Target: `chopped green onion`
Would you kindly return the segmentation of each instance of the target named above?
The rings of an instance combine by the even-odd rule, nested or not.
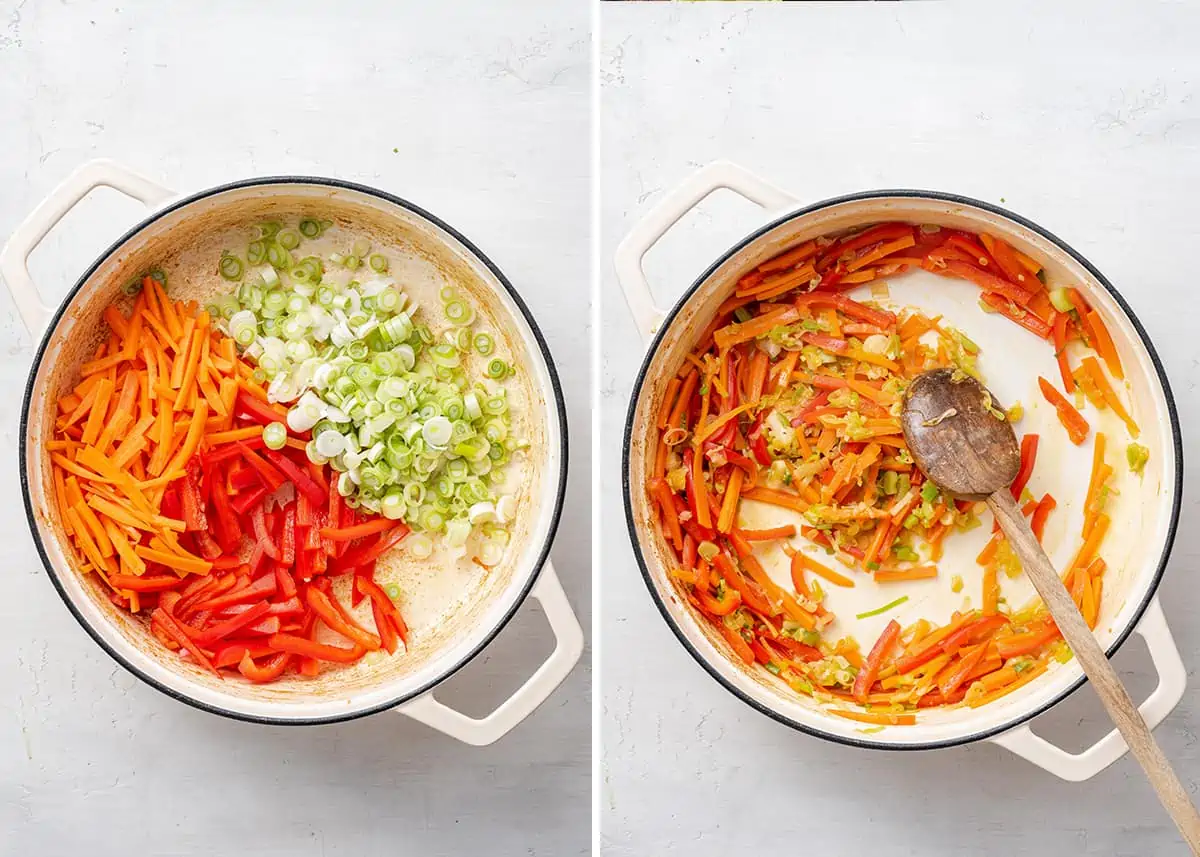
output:
[[[385,273],[388,269],[389,265],[386,257],[380,254],[371,254],[368,258],[368,264],[371,269],[377,273]]]
[[[297,248],[301,241],[301,236],[296,230],[290,229],[281,229],[275,237],[276,243],[285,250],[292,250]]]
[[[483,332],[475,333],[474,340],[474,346],[476,351],[482,356],[489,356],[494,351],[494,342],[492,337],[488,334]]]
[[[141,292],[143,288],[143,279],[134,279],[127,283],[122,287],[122,291],[125,295],[134,296]]]
[[[486,373],[487,377],[498,380],[505,378],[509,371],[509,366],[503,359],[495,358],[488,362]]]
[[[466,304],[460,300],[454,300],[447,303],[444,308],[445,315],[450,322],[456,326],[463,326],[471,324],[474,319],[474,310]]]
[[[389,599],[393,601],[398,601],[401,596],[401,591],[398,585],[393,583],[385,585],[384,590]]]
[[[155,281],[165,290],[167,286],[167,275],[160,269],[153,269],[149,272],[148,276]]]
[[[291,256],[289,252],[277,243],[271,243],[267,248],[267,263],[276,269],[290,268]]]
[[[1057,311],[1066,313],[1075,309],[1070,297],[1067,289],[1062,287],[1051,289],[1049,293],[1049,298],[1052,305]]]
[[[255,265],[259,265],[265,262],[267,258],[267,245],[265,241],[261,240],[256,240],[249,243],[246,256],[248,264]]]
[[[219,263],[219,273],[225,279],[231,281],[236,281],[242,278],[244,269],[242,261],[236,256],[229,254],[223,254]]]
[[[258,225],[258,238],[264,240],[273,240],[282,228],[280,223],[273,221],[268,221]]]
[[[319,222],[315,220],[306,218],[300,220],[298,229],[302,236],[310,239],[318,237],[322,230]]]
[[[286,445],[287,437],[287,429],[281,422],[273,422],[264,426],[262,435],[264,444],[270,449],[275,450],[281,449]]]
[[[909,595],[904,595],[887,604],[873,610],[858,614],[856,614],[856,619],[864,619],[879,615],[901,605],[909,600]]]
[[[1127,447],[1127,462],[1132,472],[1137,473],[1142,473],[1149,458],[1149,451],[1147,447],[1137,443],[1130,443]]]
[[[936,485],[931,481],[926,481],[922,486],[920,493],[921,499],[927,502],[932,502],[938,495],[938,490]]]

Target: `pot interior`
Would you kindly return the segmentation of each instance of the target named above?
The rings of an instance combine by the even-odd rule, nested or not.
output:
[[[1107,461],[1114,467],[1113,494],[1107,509],[1114,522],[1100,551],[1108,563],[1097,633],[1106,648],[1126,636],[1153,592],[1176,510],[1176,448],[1167,390],[1132,320],[1106,288],[1066,250],[1037,231],[991,211],[962,202],[884,195],[843,201],[787,218],[738,248],[705,276],[675,309],[648,359],[630,426],[629,464],[631,519],[650,583],[677,631],[714,674],[753,703],[803,727],[853,742],[883,746],[943,744],[1011,725],[1062,696],[1082,674],[1076,662],[1053,666],[1046,675],[988,706],[920,711],[917,725],[865,732],[860,724],[826,713],[820,703],[797,694],[763,668],[744,668],[712,625],[678,594],[668,574],[675,561],[671,549],[660,536],[646,488],[654,461],[655,421],[667,385],[720,303],[733,293],[737,278],[758,264],[811,238],[893,220],[988,232],[1005,240],[1045,265],[1051,285],[1073,285],[1080,289],[1108,326],[1125,368],[1126,382],[1116,382],[1151,452],[1143,476],[1131,475],[1125,462],[1126,430],[1111,411],[1084,410],[1094,431],[1080,448],[1073,446],[1037,387],[1038,375],[1060,384],[1052,346],[1000,316],[981,311],[977,286],[918,270],[887,279],[887,296],[881,297],[867,284],[849,293],[851,297],[876,300],[892,309],[913,305],[961,330],[982,348],[978,364],[988,386],[1005,407],[1020,402],[1026,412],[1016,431],[1041,435],[1030,490],[1037,497],[1048,491],[1059,503],[1044,534],[1047,552],[1058,567],[1065,567],[1078,548],[1095,431],[1108,435]],[[974,559],[991,534],[991,515],[985,512],[982,527],[948,537],[936,580],[879,584],[857,571],[853,589],[824,585],[827,606],[839,619],[826,634],[833,639],[852,633],[867,650],[892,618],[906,626],[922,617],[941,624],[956,610],[981,605],[982,569]],[[748,529],[802,522],[799,513],[744,500],[741,518]],[[787,557],[775,542],[755,552],[775,581],[791,590]],[[1031,585],[1023,576],[1013,581],[1001,574],[1001,594],[1015,610],[1035,596]],[[883,615],[856,621],[853,617],[881,606],[906,593],[910,601]],[[825,563],[831,560],[799,535],[791,542]],[[963,579],[961,592],[951,591],[955,574]]]
[[[424,214],[360,189],[295,180],[265,180],[202,194],[166,209],[108,253],[72,293],[37,362],[29,402],[26,465],[35,526],[59,586],[85,624],[124,662],[143,676],[205,705],[242,716],[295,720],[336,718],[394,703],[422,691],[458,667],[492,637],[527,593],[551,537],[561,490],[562,440],[555,379],[524,311],[493,270],[466,244]],[[317,679],[292,676],[269,685],[253,685],[237,677],[220,680],[165,650],[148,632],[146,621],[110,604],[96,575],[83,579],[66,559],[71,555],[53,502],[46,440],[52,436],[57,399],[78,383],[78,367],[109,334],[100,313],[121,295],[122,285],[156,267],[166,272],[172,298],[205,302],[231,287],[216,271],[222,248],[244,255],[255,224],[270,219],[295,223],[301,216],[330,220],[334,225],[317,241],[346,249],[354,238],[365,238],[390,260],[389,277],[423,309],[417,315],[438,335],[446,327],[438,291],[447,284],[459,290],[477,310],[476,328],[494,334],[495,354],[519,369],[508,385],[512,436],[528,441],[528,450],[514,455],[508,489],[517,491],[518,513],[503,561],[488,571],[439,547],[430,559],[418,562],[401,549],[384,556],[376,576],[382,584],[397,583],[403,592],[399,605],[411,630],[409,647],[392,656],[376,651],[348,668],[326,665]],[[340,579],[334,587],[344,604],[349,604],[349,582]],[[369,601],[360,606],[360,618],[371,628]]]

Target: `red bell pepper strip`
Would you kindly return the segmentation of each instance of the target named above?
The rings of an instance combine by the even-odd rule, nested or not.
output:
[[[234,491],[239,493],[262,486],[262,479],[260,475],[251,468],[243,468],[229,473],[228,486]]]
[[[939,645],[942,652],[953,653],[973,639],[977,635],[983,636],[998,629],[1009,622],[1010,618],[1002,614],[994,614],[978,618],[966,623],[959,629],[942,641]]]
[[[261,666],[255,664],[248,651],[242,657],[238,665],[239,672],[250,681],[256,683],[264,683],[273,681],[279,678],[287,667],[292,657],[289,653],[283,652],[273,655],[265,660]]]
[[[188,531],[207,531],[208,527],[199,485],[199,467],[194,461],[189,463],[185,471],[185,475],[180,484],[180,503],[184,521]]]
[[[767,598],[756,583],[743,576],[737,569],[726,554],[720,553],[714,557],[714,563],[729,586],[738,591],[743,602],[754,611],[766,616],[772,616],[776,612]]]
[[[801,335],[801,339],[806,343],[834,354],[843,355],[847,353],[849,349],[849,344],[846,340],[833,337],[825,334],[812,332],[807,332]]]
[[[254,624],[258,619],[267,614],[270,606],[267,601],[259,601],[244,612],[216,624],[209,626],[193,637],[198,644],[207,646],[241,629],[246,626]]]
[[[410,530],[408,526],[399,521],[398,526],[380,535],[379,539],[373,544],[363,546],[347,552],[339,559],[339,567],[345,569],[352,568],[365,565],[377,559],[384,553],[398,544],[409,534]]]
[[[356,583],[372,600],[390,624],[403,643],[407,646],[409,631],[408,627],[394,601],[388,597],[382,588],[371,579],[363,578],[357,578]]]
[[[262,599],[274,594],[277,590],[277,582],[273,574],[267,574],[248,585],[204,601],[196,605],[197,610],[205,609],[216,610],[230,605]]]
[[[1038,447],[1039,435],[1035,433],[1030,433],[1022,437],[1020,447],[1020,466],[1016,477],[1010,488],[1014,501],[1019,499],[1029,480],[1035,465]]]
[[[1038,503],[1031,517],[1030,526],[1032,531],[1040,543],[1042,541],[1045,527],[1049,516],[1056,506],[1056,500],[1049,494],[1045,494]]]
[[[380,517],[346,528],[324,527],[321,531],[321,537],[336,541],[346,541],[365,537],[386,531],[398,525],[404,526],[402,521]]]
[[[261,642],[240,641],[228,643],[217,649],[212,660],[215,666],[220,668],[237,666],[243,655],[249,653],[251,657],[256,658],[265,657],[276,653],[274,649]]]
[[[198,643],[194,642],[184,631],[173,617],[160,606],[152,612],[152,619],[157,622],[164,632],[182,649],[187,651],[198,664],[221,678],[224,678],[204,652]]]
[[[379,603],[372,599],[371,606],[377,632],[380,636],[382,647],[390,654],[394,654],[397,649],[397,634],[389,620],[382,612]]]
[[[270,636],[266,641],[273,649],[320,660],[343,663],[352,663],[358,660],[365,654],[366,650],[363,646],[357,644],[348,649],[323,644],[291,634],[279,633]]]
[[[1032,293],[1017,285],[965,262],[952,259],[945,263],[945,272],[974,283],[986,292],[994,293],[1005,297],[1023,307],[1027,305],[1032,297]]]
[[[289,504],[284,511],[281,527],[281,533],[279,541],[280,547],[280,562],[286,566],[291,566],[296,560],[295,504]]]
[[[316,464],[310,460],[306,462],[309,475],[320,488],[323,496],[327,494],[329,490],[329,485],[324,475],[324,466]]]
[[[1015,322],[1034,334],[1044,339],[1048,339],[1052,331],[1051,325],[1031,311],[1021,307],[1003,296],[988,292],[983,292],[981,300],[991,308]]]
[[[1082,444],[1089,432],[1090,426],[1086,420],[1063,395],[1044,378],[1039,375],[1038,379],[1039,387],[1044,397],[1056,410],[1060,422],[1065,428],[1072,443],[1076,445]]]
[[[261,503],[270,492],[269,488],[265,486],[260,487],[240,495],[230,501],[230,505],[238,515],[244,515],[252,508]]]
[[[276,578],[279,595],[288,600],[297,594],[297,587],[291,572],[285,563],[279,562],[274,564],[274,573]]]
[[[893,619],[888,624],[876,642],[857,674],[852,689],[852,695],[860,704],[866,701],[871,687],[874,683],[882,665],[885,656],[900,635],[901,627],[899,623]]]
[[[1066,313],[1057,313],[1054,318],[1052,332],[1055,355],[1065,389],[1068,394],[1073,393],[1075,389],[1075,384],[1066,354],[1066,328],[1068,317]]]
[[[897,320],[896,316],[890,312],[869,307],[850,298],[840,293],[810,292],[796,296],[794,302],[797,307],[810,306],[831,306],[841,310],[845,314],[881,328],[886,328],[895,324]]]
[[[335,600],[327,596],[315,587],[309,587],[306,592],[306,602],[330,628],[358,645],[370,650],[380,649],[381,644],[379,637],[365,630],[345,614]]]
[[[218,485],[213,488],[211,499],[216,516],[216,520],[213,527],[215,539],[226,553],[233,553],[242,539],[241,529],[233,510],[227,493]]]
[[[251,521],[256,543],[269,558],[276,560],[280,557],[278,547],[266,524],[264,511],[261,505],[254,507],[251,512]]]
[[[340,493],[337,489],[337,480],[335,479],[330,482],[326,520],[327,526],[338,526],[340,521],[342,502]],[[327,539],[323,539],[322,546],[325,553],[329,556],[336,556],[339,548],[344,548],[344,545],[338,545]]]
[[[948,695],[953,694],[967,679],[970,674],[978,665],[985,655],[988,648],[988,644],[979,644],[971,653],[962,658],[951,673],[944,680],[940,687],[943,694]]]
[[[316,482],[302,469],[289,458],[277,451],[268,449],[263,452],[270,461],[290,479],[297,490],[306,494],[313,503],[320,503],[325,500],[326,494]]]
[[[285,601],[277,602],[270,602],[266,616],[284,616],[303,612],[304,608],[298,596],[292,596]],[[224,618],[235,615],[240,615],[253,607],[249,604],[235,604],[220,610],[219,615]]]
[[[279,422],[286,426],[286,412],[261,401],[240,390],[236,402],[235,411],[248,417],[253,421],[263,425]]]
[[[237,442],[236,445],[243,458],[272,490],[276,490],[282,486],[286,480],[284,474],[277,468],[273,466],[255,452],[244,442]]]
[[[214,447],[208,452],[200,456],[200,460],[204,468],[236,459],[242,455],[241,447],[245,446],[249,448],[262,448],[266,444],[260,439],[256,440],[227,443]]]
[[[256,623],[247,627],[244,632],[260,635],[270,635],[280,632],[282,625],[280,617],[276,616],[269,616]]]

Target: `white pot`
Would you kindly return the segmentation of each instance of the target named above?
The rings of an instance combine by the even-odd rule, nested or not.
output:
[[[494,742],[532,712],[565,678],[582,653],[582,631],[547,557],[563,503],[566,472],[566,421],[560,386],[546,345],[523,301],[498,269],[459,233],[418,207],[378,190],[329,179],[291,177],[244,180],[181,197],[109,161],[84,165],[51,194],[16,231],[0,256],[0,271],[29,330],[39,342],[26,391],[21,425],[20,470],[30,527],[42,561],[69,609],[94,639],[123,666],[161,691],[204,710],[243,720],[282,724],[325,724],[392,708],[466,742],[480,745]],[[523,369],[517,380],[527,406],[518,418],[530,443],[528,474],[506,559],[442,614],[435,627],[414,628],[413,647],[400,655],[325,673],[315,679],[291,678],[269,685],[254,685],[234,677],[221,681],[166,651],[147,632],[145,624],[98,596],[98,584],[75,573],[67,559],[65,536],[55,514],[44,443],[52,431],[56,400],[74,381],[77,367],[107,330],[99,315],[131,278],[170,259],[177,267],[171,288],[201,293],[217,284],[211,256],[202,249],[225,230],[244,236],[249,225],[271,215],[313,214],[355,226],[394,251],[393,272],[451,282],[468,292]],[[92,189],[110,186],[155,210],[117,241],[86,270],[57,310],[45,307],[28,273],[27,258],[50,229]],[[478,654],[495,637],[530,593],[540,602],[557,639],[553,653],[511,697],[483,719],[470,718],[438,702],[430,691]]]
[[[1187,676],[1155,595],[1176,530],[1182,490],[1182,454],[1178,419],[1164,371],[1143,328],[1113,286],[1079,254],[1037,225],[991,205],[952,195],[920,191],[871,191],[802,206],[792,197],[731,163],[717,162],[702,169],[657,204],[621,243],[616,256],[616,271],[635,321],[650,344],[628,411],[623,468],[628,526],[637,559],[654,600],[682,644],[719,683],[756,709],[803,732],[854,746],[893,749],[939,748],[988,738],[1069,781],[1091,778],[1128,749],[1115,729],[1083,753],[1071,754],[1034,735],[1027,722],[1067,696],[1085,681],[1074,659],[995,703],[978,708],[930,709],[919,713],[917,724],[866,734],[860,724],[832,715],[812,699],[799,696],[760,667],[746,668],[732,656],[724,640],[680,597],[668,575],[674,555],[658,533],[646,487],[654,460],[655,421],[666,386],[692,345],[693,331],[702,329],[743,273],[787,248],[823,234],[888,220],[935,224],[997,235],[1045,264],[1051,283],[1075,283],[1104,319],[1126,368],[1133,414],[1152,453],[1143,479],[1127,473],[1122,461],[1115,468],[1122,476],[1112,530],[1103,550],[1109,563],[1097,635],[1110,656],[1135,630],[1145,638],[1160,682],[1140,708],[1151,728],[1160,723],[1182,697]],[[1060,505],[1046,539],[1052,559],[1064,564],[1076,546],[1091,452],[1067,444],[1051,410],[1036,393],[1036,376],[1058,377],[1052,351],[998,316],[980,312],[976,287],[917,271],[889,282],[893,299],[941,313],[981,344],[987,383],[1002,402],[1022,401],[1027,412],[1020,430],[1040,432],[1042,441],[1034,477],[1037,492],[1051,490]],[[720,187],[731,190],[764,208],[766,223],[720,256],[668,312],[656,307],[642,269],[642,256],[683,216]],[[945,579],[951,570],[978,575],[973,550],[954,545],[947,543],[942,580],[911,585],[912,600],[887,616],[863,623],[861,638],[872,639],[891,617],[905,623],[923,615],[944,620],[964,596],[951,596]],[[837,593],[843,605],[831,608],[844,618],[880,605],[899,593],[868,581]],[[1110,429],[1114,456],[1122,456],[1125,433],[1117,424]],[[1026,594],[1033,592],[1024,579],[1009,583]]]

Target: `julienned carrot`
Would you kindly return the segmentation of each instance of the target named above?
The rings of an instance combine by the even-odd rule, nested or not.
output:
[[[336,542],[347,541],[380,533],[400,525],[402,522],[384,517],[380,517],[367,522],[344,528],[334,527],[327,527],[321,528],[320,533],[322,537]]]
[[[1090,355],[1082,360],[1082,366],[1106,403],[1125,424],[1131,436],[1136,439],[1140,433],[1137,425],[1123,405],[1105,376],[1097,360]]]
[[[1090,429],[1089,424],[1067,399],[1054,388],[1052,384],[1040,375],[1038,381],[1040,389],[1046,401],[1055,408],[1060,422],[1065,428],[1072,443],[1079,446],[1085,440]]]
[[[865,702],[869,691],[876,679],[885,657],[899,638],[901,627],[899,623],[893,619],[888,624],[872,648],[863,665],[858,672],[852,687],[852,693],[856,700],[861,703]]]
[[[1109,370],[1117,380],[1124,380],[1123,369],[1118,353],[1107,329],[1097,311],[1093,309],[1087,313],[1087,320],[1091,328],[1094,338],[1094,348],[1104,361]]]
[[[873,573],[874,580],[881,583],[919,580],[936,578],[938,574],[937,565],[924,565],[903,569],[881,569]]]
[[[732,530],[735,522],[736,511],[742,488],[742,484],[745,472],[740,468],[734,468],[729,476],[722,502],[717,528],[721,533],[727,533]]]
[[[778,539],[789,538],[796,534],[796,528],[794,524],[788,524],[772,528],[764,529],[739,529],[739,533],[748,541],[766,541]]]
[[[810,504],[797,495],[781,490],[757,487],[750,489],[744,489],[741,493],[741,497],[790,509],[802,513],[808,509]]]
[[[895,713],[875,710],[869,711],[863,711],[852,709],[831,708],[827,711],[833,714],[847,719],[870,724],[885,725],[914,725],[916,721],[916,715],[905,713]]]

